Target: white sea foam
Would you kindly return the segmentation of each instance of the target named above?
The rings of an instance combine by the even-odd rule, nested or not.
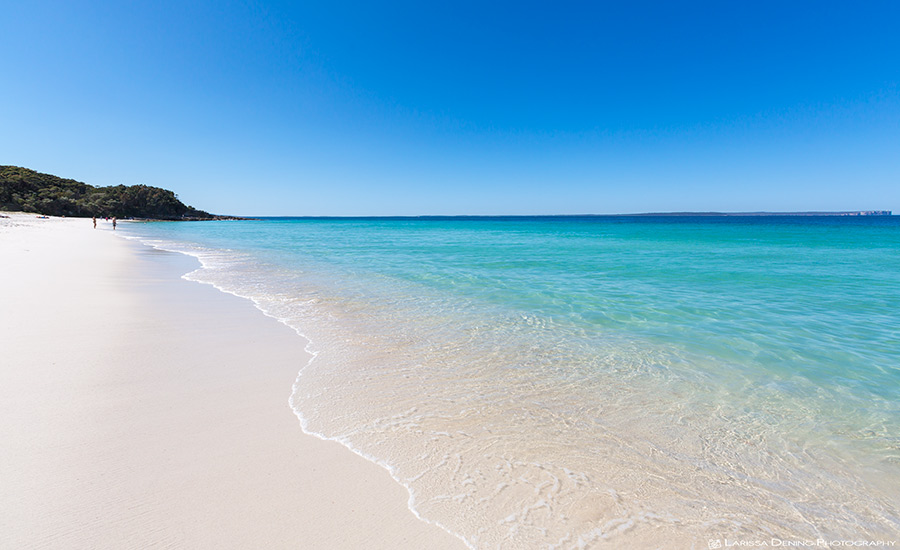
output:
[[[271,310],[266,308],[267,299],[242,292],[231,286],[218,283],[204,276],[210,271],[223,270],[233,264],[234,256],[228,256],[228,261],[222,261],[221,251],[212,251],[203,247],[191,245],[187,243],[145,238],[135,235],[118,235],[129,240],[136,240],[148,246],[164,251],[179,253],[196,258],[202,265],[199,269],[186,273],[182,276],[185,280],[209,285],[224,293],[249,300],[264,314],[290,327],[306,342],[304,349],[309,356],[307,363],[300,368],[287,402],[297,418],[304,433],[326,441],[331,441],[339,443],[355,454],[382,467],[389,472],[393,479],[406,488],[409,494],[408,508],[419,520],[438,527],[457,537],[469,548],[475,548],[466,538],[434,518],[422,517],[416,506],[416,491],[398,476],[393,466],[382,460],[365,452],[356,446],[347,437],[333,437],[311,429],[308,421],[297,402],[298,384],[306,369],[315,362],[319,354],[311,340],[291,318],[273,314]]]

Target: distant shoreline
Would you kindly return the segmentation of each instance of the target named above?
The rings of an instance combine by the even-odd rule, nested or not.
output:
[[[335,215],[313,216],[257,216],[249,218],[238,218],[234,217],[229,219],[276,220],[296,219],[375,220],[483,220],[551,219],[570,218],[616,218],[639,217],[889,217],[893,215],[891,210],[869,210],[867,211],[831,211],[783,212],[666,212],[609,214],[528,214],[480,215],[352,215],[345,216]]]
[[[869,210],[865,211],[820,211],[798,212],[736,212],[732,213],[728,212],[683,212],[659,213],[617,214],[612,216],[698,216],[723,217],[737,216],[739,217],[762,216],[808,216],[812,217],[821,216],[891,216],[893,211],[887,210]]]
[[[708,218],[727,217],[893,217],[891,210],[870,210],[868,211],[823,211],[789,212],[666,212],[609,214],[534,214],[476,215],[382,215],[368,216],[364,215],[332,216],[249,216],[214,215],[206,217],[160,218],[130,217],[120,219],[120,221],[149,222],[216,221],[238,221],[304,219],[337,220],[459,220],[505,220],[583,218],[619,218],[640,217],[644,218],[665,217],[703,217]],[[15,211],[0,211],[0,217],[8,217],[2,214],[12,214],[23,213],[36,216],[41,214]],[[68,216],[72,218],[88,218],[84,216]]]

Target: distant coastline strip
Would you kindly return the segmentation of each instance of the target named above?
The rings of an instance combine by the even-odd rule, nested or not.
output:
[[[739,217],[764,216],[808,216],[812,217],[817,216],[891,216],[893,211],[887,210],[865,210],[863,211],[818,211],[796,212],[685,212],[657,213],[621,214],[617,214],[617,216],[690,216],[695,217],[699,216],[722,217],[732,216]]]

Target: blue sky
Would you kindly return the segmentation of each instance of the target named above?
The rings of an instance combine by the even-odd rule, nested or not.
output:
[[[130,2],[33,0],[0,6],[0,55],[4,77],[0,90],[0,164],[18,165],[98,185],[143,183],[173,189],[188,204],[221,214],[282,215],[548,214],[701,211],[900,209],[900,2],[558,2],[554,3],[408,2],[403,3],[170,1]]]

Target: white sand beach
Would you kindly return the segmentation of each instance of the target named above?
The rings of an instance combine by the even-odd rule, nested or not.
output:
[[[385,470],[342,447],[304,434],[288,403],[292,382],[307,359],[302,338],[246,301],[179,277],[198,266],[193,258],[160,251],[116,237],[102,220],[95,231],[89,219],[37,219],[32,215],[16,214],[0,220],[0,529],[1,548],[385,548],[465,548],[459,539],[416,518],[407,508],[408,493]]]

